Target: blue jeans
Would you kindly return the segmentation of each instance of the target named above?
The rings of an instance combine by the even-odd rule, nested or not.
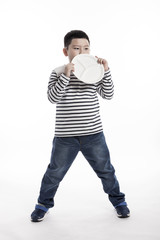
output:
[[[80,150],[84,156],[91,166],[99,178],[101,179],[104,191],[108,195],[109,199],[113,206],[116,206],[125,201],[125,195],[120,192],[119,184],[115,175],[115,171],[110,161],[110,156],[103,132],[101,132],[96,134],[84,136],[72,137],[54,137],[53,144],[52,152],[50,162],[42,180],[39,198],[38,199],[38,203],[43,204],[46,208],[50,208],[54,206],[54,197],[56,193],[58,187],[61,181],[70,167],[77,155]]]

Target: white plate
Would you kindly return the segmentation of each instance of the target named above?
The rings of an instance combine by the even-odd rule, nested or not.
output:
[[[103,78],[104,74],[104,69],[103,65],[98,63],[97,60],[97,58],[91,55],[87,54],[79,54],[72,59],[72,63],[73,63],[75,68],[74,75],[80,80],[84,82],[89,84],[93,84],[99,81]]]

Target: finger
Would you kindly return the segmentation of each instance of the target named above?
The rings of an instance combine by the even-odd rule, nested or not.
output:
[[[102,64],[103,63],[103,59],[101,58],[99,58],[98,61],[98,63]]]

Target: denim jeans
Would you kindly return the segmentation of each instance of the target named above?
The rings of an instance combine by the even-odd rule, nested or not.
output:
[[[53,142],[52,152],[50,162],[42,180],[39,198],[38,199],[38,203],[43,204],[46,208],[50,208],[54,206],[54,197],[56,193],[58,186],[72,164],[77,155],[80,150],[84,156],[97,175],[101,180],[103,186],[104,192],[108,195],[109,199],[113,206],[116,206],[125,201],[125,194],[120,192],[119,184],[115,175],[115,170],[110,161],[110,156],[103,132],[101,132],[96,134],[84,136],[74,137],[54,137]]]

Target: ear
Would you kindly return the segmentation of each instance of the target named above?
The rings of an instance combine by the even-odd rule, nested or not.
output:
[[[65,56],[68,56],[68,52],[66,48],[63,48],[63,52]]]

